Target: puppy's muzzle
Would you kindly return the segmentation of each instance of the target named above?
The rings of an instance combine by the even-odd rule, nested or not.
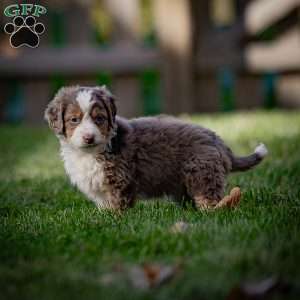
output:
[[[92,134],[85,134],[85,136],[84,134],[82,138],[84,143],[84,144],[89,145],[91,146],[95,144],[95,136]]]

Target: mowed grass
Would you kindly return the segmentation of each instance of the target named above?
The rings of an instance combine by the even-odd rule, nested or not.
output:
[[[230,114],[210,116],[194,116],[188,120],[215,130],[237,154],[243,155],[251,153],[258,142],[265,142],[271,154],[260,166],[251,171],[233,174],[228,178],[228,189],[237,185],[241,187],[243,194],[242,202],[237,209],[211,212],[198,212],[190,208],[184,209],[168,201],[142,201],[122,215],[98,211],[94,205],[69,184],[59,158],[58,143],[52,133],[46,128],[0,127],[0,299],[225,299],[232,287],[246,280],[258,280],[278,275],[295,288],[299,289],[300,271],[300,112],[289,112],[273,111]],[[167,264],[181,263],[181,270],[174,280],[154,289],[144,290],[135,289],[125,280],[116,280],[108,285],[103,282],[103,276],[120,266],[129,267],[152,262]],[[170,226],[180,220],[193,225],[183,234],[170,233]],[[291,293],[289,298],[298,299],[298,295]]]

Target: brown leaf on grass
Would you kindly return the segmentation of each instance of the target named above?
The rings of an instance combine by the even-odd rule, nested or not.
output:
[[[142,266],[136,266],[132,267],[129,271],[129,279],[132,285],[136,288],[145,290],[146,289],[152,288],[160,286],[173,278],[177,273],[179,269],[179,265],[172,266],[168,265],[152,264],[145,264]]]
[[[118,283],[116,282],[124,281],[124,274],[126,274],[124,265],[120,263],[117,263],[113,265],[111,272],[106,273],[100,276],[99,281],[101,284],[107,286],[112,285]]]
[[[232,289],[229,295],[226,299],[229,300],[246,300],[267,299],[274,294],[272,293],[275,292],[280,287],[280,283],[278,279],[279,278],[273,277],[261,281],[252,283],[244,283]]]
[[[117,282],[117,276],[118,278],[117,274],[118,275],[115,271],[114,273],[112,272],[113,273],[108,273],[101,276],[99,281],[102,285],[107,286],[111,285]]]
[[[152,288],[158,287],[170,280],[178,273],[180,267],[179,263],[175,265],[164,265],[156,263],[149,263],[147,264],[130,266],[126,267],[118,265],[112,272],[104,274],[99,278],[99,282],[103,285],[107,286],[116,284],[122,282],[127,282],[137,289],[146,290]]]
[[[175,223],[171,226],[170,231],[172,233],[183,233],[187,231],[190,226],[188,223],[181,221],[179,221]]]

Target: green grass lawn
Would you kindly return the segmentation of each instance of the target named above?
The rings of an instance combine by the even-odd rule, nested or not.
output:
[[[191,208],[183,209],[168,201],[142,201],[122,215],[98,211],[94,205],[69,184],[59,158],[58,143],[52,133],[47,128],[0,127],[0,299],[7,299],[213,299],[225,299],[232,287],[245,280],[258,280],[277,275],[299,290],[300,273],[300,112],[275,112],[257,112],[195,117],[190,120],[215,130],[238,155],[249,154],[260,141],[265,142],[271,154],[260,166],[250,172],[233,174],[228,179],[228,189],[237,185],[241,187],[243,196],[240,206],[233,211],[197,212]],[[126,270],[136,265],[155,262],[171,265],[180,262],[180,271],[174,279],[159,287],[147,290],[136,289],[122,276],[108,284],[102,278],[117,268]],[[170,233],[169,227],[179,219],[193,225],[184,233],[178,234]],[[296,294],[291,293],[290,298],[299,299]]]

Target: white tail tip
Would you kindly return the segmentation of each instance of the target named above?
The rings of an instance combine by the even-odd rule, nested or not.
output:
[[[255,154],[256,154],[261,158],[265,158],[263,157],[267,156],[268,152],[268,150],[266,146],[262,143],[260,143],[255,149]]]

